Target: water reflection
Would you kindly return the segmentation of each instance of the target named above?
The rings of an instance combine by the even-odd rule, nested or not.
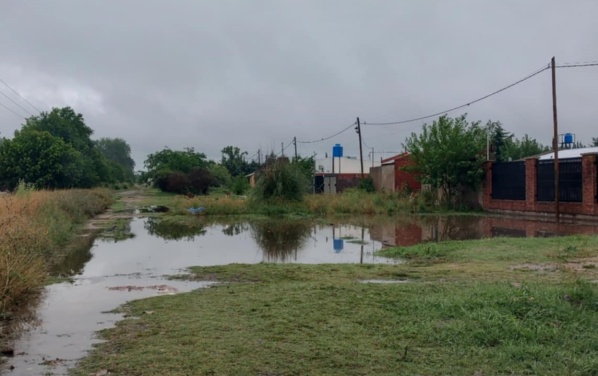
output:
[[[372,239],[382,242],[386,246],[409,246],[423,242],[437,241],[479,239],[490,237],[545,237],[578,234],[598,234],[598,224],[568,223],[557,225],[554,222],[507,217],[471,216],[446,216],[442,217],[430,216],[428,217],[417,217],[403,218],[395,222],[378,222],[369,226]]]
[[[201,236],[206,234],[205,224],[201,218],[197,218],[192,221],[184,222],[180,222],[170,221],[166,219],[155,217],[148,217],[145,222],[144,227],[148,232],[151,235],[157,236],[166,240],[194,240],[196,236]]]
[[[92,247],[95,237],[93,233],[89,233],[82,236],[75,237],[70,245],[66,249],[62,255],[63,259],[58,263],[53,264],[50,268],[50,274],[54,276],[63,277],[68,277],[79,274],[85,265],[92,257],[91,247]]]
[[[228,236],[233,236],[241,234],[241,233],[249,230],[249,224],[245,222],[239,222],[237,223],[228,224],[222,229],[222,233]]]
[[[310,234],[314,225],[309,221],[295,220],[291,221],[283,220],[265,220],[250,223],[250,228],[251,236],[264,253],[264,259],[268,261],[275,261],[284,262],[291,258],[297,259],[298,250],[303,248],[306,240],[310,238]]]
[[[126,219],[118,219],[109,227],[103,230],[98,236],[98,240],[102,241],[111,242],[116,242],[125,240],[131,238],[135,236],[131,229],[131,219],[130,218]]]

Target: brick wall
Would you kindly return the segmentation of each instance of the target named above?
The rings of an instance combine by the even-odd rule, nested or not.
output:
[[[526,180],[526,200],[496,200],[492,199],[492,162],[488,162],[484,165],[485,175],[483,186],[482,200],[484,210],[492,211],[542,213],[546,214],[555,212],[555,206],[554,202],[540,202],[536,200],[537,192],[536,180],[537,172],[537,159],[532,158],[525,160]],[[579,215],[586,216],[598,216],[598,206],[596,202],[597,188],[596,154],[584,154],[582,158],[583,202],[560,202],[559,207],[561,213],[567,215],[575,216]]]

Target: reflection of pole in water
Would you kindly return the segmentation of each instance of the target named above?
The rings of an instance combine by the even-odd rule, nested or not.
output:
[[[360,260],[360,264],[363,264],[364,246],[364,229],[362,226],[361,231],[361,245]]]

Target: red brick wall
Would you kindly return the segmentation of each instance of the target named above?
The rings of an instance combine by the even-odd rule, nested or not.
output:
[[[413,166],[414,163],[408,154],[403,157],[395,160],[395,190],[401,190],[406,188],[412,191],[417,191],[421,190],[421,184],[418,179],[418,174],[410,172],[403,170],[404,167],[409,166]]]
[[[483,185],[483,209],[490,211],[528,212],[539,213],[554,213],[555,209],[555,202],[540,202],[536,200],[536,179],[537,159],[532,158],[525,161],[526,171],[526,200],[492,200],[492,162],[486,162],[484,167],[485,171],[485,177]],[[559,209],[562,214],[577,215],[598,216],[598,205],[596,201],[597,187],[596,154],[588,154],[582,156],[583,196],[583,202],[578,203],[570,202],[560,202]]]

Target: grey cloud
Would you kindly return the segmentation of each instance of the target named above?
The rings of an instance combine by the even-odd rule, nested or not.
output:
[[[258,148],[279,150],[281,141],[286,145],[295,136],[302,141],[324,138],[351,124],[358,115],[366,122],[387,121],[416,117],[460,105],[512,82],[547,63],[554,54],[560,62],[598,60],[598,29],[593,16],[598,13],[598,3],[589,0],[566,4],[560,1],[378,1],[119,1],[56,1],[50,2],[22,1],[3,4],[0,13],[0,44],[3,56],[0,77],[47,109],[77,98],[76,110],[82,112],[98,137],[123,137],[131,144],[136,161],[140,164],[147,154],[167,146],[174,148],[192,146],[218,160],[220,148],[232,143],[253,155]],[[471,120],[497,119],[519,136],[527,133],[548,144],[551,138],[550,76],[546,72],[525,83],[466,109]],[[597,68],[558,70],[560,129],[573,132],[583,143],[598,135],[594,128]],[[367,144],[381,151],[398,149],[408,134],[421,128],[421,122],[400,127],[364,127],[363,134]],[[324,143],[300,144],[299,151],[305,155],[328,152],[334,143],[343,143],[347,154],[357,155],[358,149],[356,133],[352,129]],[[17,118],[0,107],[0,132],[10,135],[20,124]]]

